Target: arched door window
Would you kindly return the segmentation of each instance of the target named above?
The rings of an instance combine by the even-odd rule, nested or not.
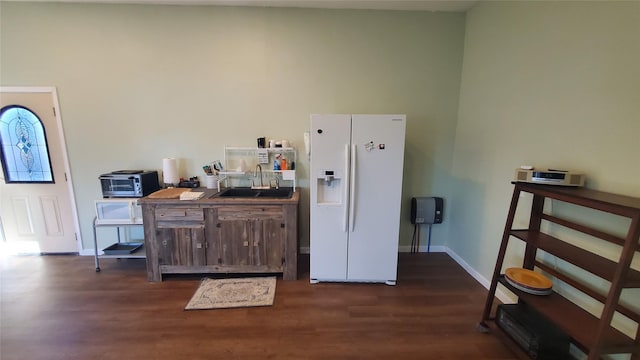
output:
[[[0,109],[0,156],[6,183],[54,183],[47,143],[45,130],[41,121],[36,114],[23,106],[11,105]]]

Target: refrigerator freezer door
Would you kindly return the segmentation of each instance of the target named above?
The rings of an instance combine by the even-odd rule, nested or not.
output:
[[[311,140],[310,201],[310,274],[311,280],[320,279],[327,281],[345,281],[347,274],[348,213],[349,185],[349,163],[350,123],[351,115],[312,115],[310,135]]]
[[[352,122],[352,156],[356,157],[350,161],[356,166],[352,170],[353,193],[351,197],[354,203],[351,204],[353,215],[348,244],[348,265],[347,276],[350,281],[380,281],[394,283],[397,277],[397,260],[401,203],[406,119],[405,115],[352,115]]]

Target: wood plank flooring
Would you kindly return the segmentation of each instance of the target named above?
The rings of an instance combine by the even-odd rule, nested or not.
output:
[[[415,254],[401,253],[397,285],[324,283],[309,285],[309,255],[300,257],[299,281],[285,281],[278,277],[274,306],[270,307],[194,311],[182,310],[200,283],[198,277],[167,277],[163,283],[151,283],[146,280],[145,261],[138,259],[101,259],[101,273],[94,272],[93,257],[67,256],[26,256],[1,259],[0,298],[0,360],[37,360],[212,359],[419,359],[510,360],[519,358],[494,334],[483,334],[476,331],[487,292],[445,253]]]

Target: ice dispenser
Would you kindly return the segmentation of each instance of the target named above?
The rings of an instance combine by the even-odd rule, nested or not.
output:
[[[342,195],[341,190],[343,186],[342,183],[342,176],[340,176],[339,172],[335,170],[321,170],[317,175],[317,204],[340,204],[342,201]]]
[[[325,171],[325,181],[329,187],[330,185],[331,187],[331,183],[334,179],[334,171]]]

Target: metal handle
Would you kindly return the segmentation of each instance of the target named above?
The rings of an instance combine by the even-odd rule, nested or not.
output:
[[[130,219],[131,222],[135,222],[135,214],[134,205],[135,207],[134,201],[129,201],[128,207]]]
[[[345,166],[344,173],[346,178],[344,182],[344,197],[345,201],[343,219],[343,232],[347,232],[348,228],[349,207],[346,201],[349,197],[349,165],[350,159],[349,144],[345,144],[344,160]]]
[[[349,206],[350,212],[349,218],[350,224],[350,231],[352,232],[354,231],[355,223],[354,215],[355,213],[355,203],[356,199],[355,198],[356,168],[356,145],[352,145],[351,152],[351,165],[350,188],[350,202]]]

